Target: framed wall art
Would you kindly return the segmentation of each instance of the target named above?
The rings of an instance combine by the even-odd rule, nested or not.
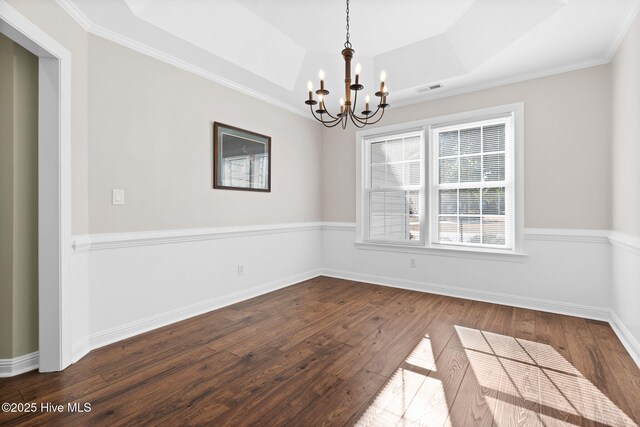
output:
[[[215,189],[269,192],[271,191],[271,137],[217,122],[214,122],[214,160],[214,177],[213,181]]]

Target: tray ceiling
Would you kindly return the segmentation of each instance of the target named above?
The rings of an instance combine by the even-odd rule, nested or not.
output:
[[[607,62],[638,9],[640,0],[482,0],[351,0],[351,41],[356,52],[354,62],[362,63],[364,83],[372,95],[379,72],[386,69],[392,106],[419,101]],[[343,63],[340,55],[345,35],[345,6],[343,0],[182,0],[57,0],[60,4],[93,32],[173,63],[297,112],[305,112],[306,84],[309,79],[315,82],[320,68],[327,74],[327,87],[334,92],[327,98],[327,104],[338,102],[342,85]],[[432,84],[442,84],[441,89],[427,90]]]

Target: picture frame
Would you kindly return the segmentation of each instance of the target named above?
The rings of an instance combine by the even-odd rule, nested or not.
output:
[[[214,121],[213,128],[213,189],[220,189],[246,191],[271,192],[271,137],[244,129]]]

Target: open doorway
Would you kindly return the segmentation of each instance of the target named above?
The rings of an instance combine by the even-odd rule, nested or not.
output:
[[[0,359],[19,359],[25,368],[33,365],[38,353],[38,173],[38,58],[0,33]]]
[[[37,134],[38,180],[38,305],[38,352],[36,360],[10,360],[1,367],[0,375],[7,376],[32,369],[37,362],[41,372],[62,370],[71,363],[70,324],[70,300],[71,212],[70,153],[70,53],[62,46],[5,2],[0,0],[0,33],[38,58],[38,130]]]

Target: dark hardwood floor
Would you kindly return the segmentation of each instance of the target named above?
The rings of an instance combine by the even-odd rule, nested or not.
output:
[[[640,372],[607,323],[330,278],[320,277],[97,349],[63,372],[47,374],[30,373],[0,381],[0,402],[65,404],[65,413],[0,413],[0,425],[190,425],[194,424],[275,426],[356,425],[394,426],[398,425],[461,426],[484,425],[636,425],[640,420]],[[91,412],[69,414],[66,405],[71,402],[91,403]]]

